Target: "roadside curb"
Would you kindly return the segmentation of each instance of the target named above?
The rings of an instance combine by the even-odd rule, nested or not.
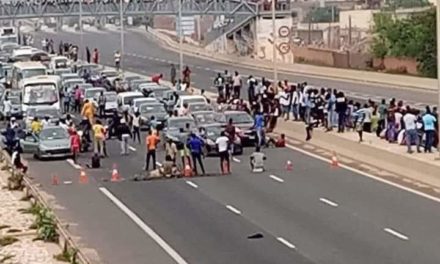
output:
[[[372,85],[378,85],[385,86],[389,88],[400,89],[407,89],[429,92],[433,92],[437,91],[436,86],[436,80],[422,77],[400,76],[398,81],[388,81],[389,77],[395,77],[395,75],[383,73],[367,72],[352,70],[352,74],[350,72],[343,74],[322,74],[325,70],[325,68],[321,69],[317,68],[320,66],[314,66],[319,73],[295,69],[287,70],[282,68],[278,69],[279,73],[288,74],[297,74],[305,77],[316,78],[345,82]],[[228,59],[213,53],[212,54],[204,53],[189,48],[184,45],[182,49],[183,53],[187,55],[213,61],[229,64],[238,64],[243,67],[255,70],[272,71],[271,63],[261,60],[255,59],[255,62],[251,63],[245,62],[238,57],[237,60]],[[166,36],[161,36],[161,33],[149,31],[144,31],[146,37],[156,41],[162,43],[163,47],[174,52],[179,52],[178,43],[170,39]],[[367,74],[381,74],[377,78],[371,79]],[[360,77],[355,77],[353,74],[361,75]],[[254,66],[258,63],[258,67]]]
[[[23,187],[22,191],[26,197],[31,197],[30,200],[31,204],[34,205],[38,203],[52,212],[55,220],[56,226],[56,230],[59,236],[58,243],[57,243],[61,249],[66,249],[73,252],[76,252],[76,263],[81,264],[92,264],[92,263],[81,250],[82,249],[78,246],[65,226],[63,226],[62,222],[55,213],[54,211],[45,197],[41,192],[30,180],[25,173],[22,180]],[[3,149],[0,153],[0,163],[5,163],[8,168],[6,171],[10,173],[15,173],[16,171],[11,163],[10,157]]]

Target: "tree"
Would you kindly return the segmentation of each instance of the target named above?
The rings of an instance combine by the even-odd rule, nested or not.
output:
[[[436,77],[436,14],[435,9],[431,9],[425,12],[415,14],[405,19],[398,20],[393,17],[391,13],[379,13],[374,16],[374,38],[371,50],[375,57],[383,59],[385,56],[404,57],[413,58],[417,59],[420,72],[425,76]]]

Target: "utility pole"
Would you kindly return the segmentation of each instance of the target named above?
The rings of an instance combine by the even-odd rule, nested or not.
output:
[[[348,27],[349,25],[348,32],[348,42],[350,47],[351,47],[352,41],[352,25],[351,14],[349,17],[348,23],[349,23]]]
[[[273,44],[273,88],[276,89],[276,86],[278,81],[277,64],[277,59],[276,61],[277,55],[277,48],[276,43],[277,39],[276,24],[275,7],[276,9],[275,1],[277,0],[272,0],[272,24]]]
[[[80,31],[80,46],[79,50],[81,54],[80,56],[82,61],[84,58],[84,48],[83,34],[82,17],[82,1],[84,0],[79,0],[79,23],[78,23]]]
[[[436,38],[437,46],[437,78],[438,98],[438,102],[437,104],[439,110],[440,106],[440,0],[437,0],[436,7],[436,14],[437,34]],[[438,126],[437,130],[439,137],[440,135],[440,123],[438,119],[437,122]],[[439,158],[440,160],[440,141],[437,146],[439,154],[438,160]]]
[[[179,36],[179,72],[180,70],[179,77],[183,72],[183,52],[182,48],[183,44],[183,39],[182,20],[182,0],[178,0],[178,22],[179,28],[178,26]]]
[[[120,66],[121,72],[124,64],[123,63],[125,55],[124,48],[124,30],[123,11],[123,0],[120,0],[120,6],[119,10],[120,20],[120,56],[121,54],[120,61]]]

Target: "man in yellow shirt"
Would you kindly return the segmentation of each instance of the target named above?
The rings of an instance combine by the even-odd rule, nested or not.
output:
[[[87,118],[92,126],[94,124],[95,108],[93,102],[90,101],[86,99],[83,106],[81,113],[82,116]]]
[[[105,133],[105,129],[102,124],[100,120],[97,120],[93,127],[92,127],[94,135],[94,151],[95,153],[99,153],[102,156],[100,157],[104,157],[104,147]]]
[[[31,129],[32,133],[36,134],[37,136],[40,133],[43,127],[42,123],[41,122],[38,118],[39,117],[34,117],[34,118],[31,124]]]

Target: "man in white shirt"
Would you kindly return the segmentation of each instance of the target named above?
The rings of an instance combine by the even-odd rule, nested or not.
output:
[[[221,131],[221,136],[217,138],[215,142],[217,146],[220,159],[220,165],[222,173],[223,174],[230,173],[230,164],[228,148],[229,144],[229,139],[226,135],[224,131]],[[226,169],[225,166],[225,162],[226,164]]]
[[[233,83],[233,87],[234,97],[236,98],[240,98],[240,95],[242,83],[241,77],[237,71],[235,71],[235,73],[233,77],[232,76]]]
[[[121,54],[119,51],[116,51],[114,55],[114,59],[115,65],[116,70],[119,71],[120,68]]]
[[[284,117],[285,115],[285,120],[287,120],[289,119],[290,105],[290,95],[287,91],[287,89],[283,90],[281,90],[278,95],[279,99],[279,104],[280,102],[282,112],[281,116]]]
[[[181,116],[188,116],[190,113],[188,104],[184,103],[183,106],[178,109],[178,115]]]
[[[414,116],[414,110],[407,106],[405,115],[403,116],[403,120],[405,127],[406,142],[407,146],[407,151],[409,154],[413,153],[412,149],[411,149],[413,141],[416,145],[417,151],[420,154],[419,139],[417,131],[417,118],[415,114]]]

